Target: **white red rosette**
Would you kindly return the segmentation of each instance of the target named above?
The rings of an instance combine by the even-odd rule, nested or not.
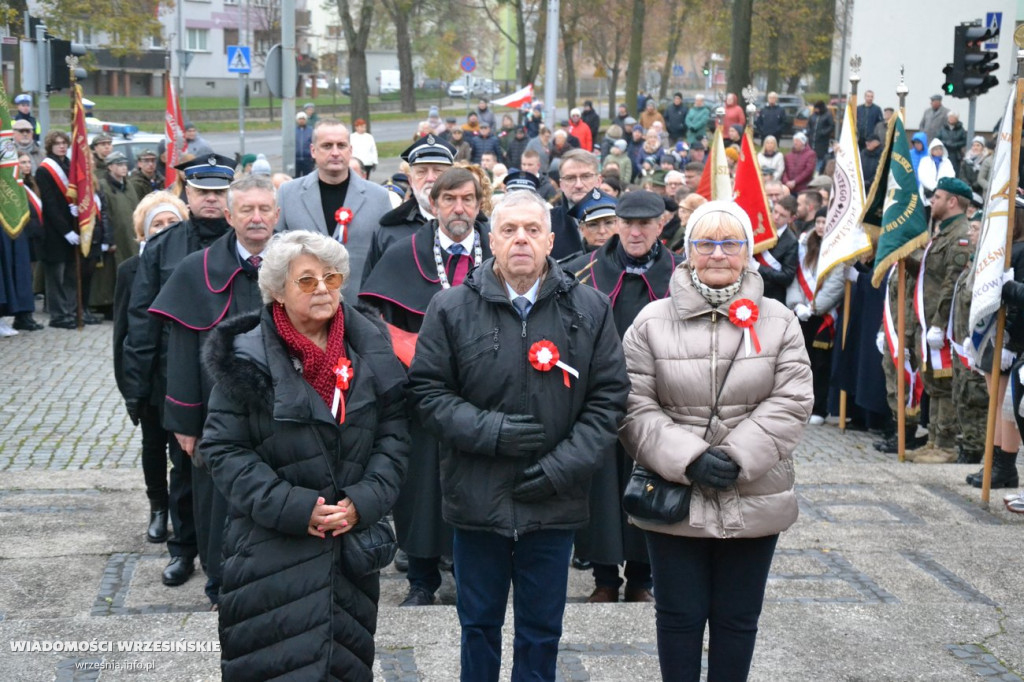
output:
[[[344,423],[345,419],[345,402],[343,392],[348,390],[353,374],[351,361],[345,357],[341,357],[333,371],[336,377],[336,384],[332,406],[332,415],[339,418],[339,423]]]
[[[528,359],[533,368],[539,371],[546,372],[551,370],[555,367],[562,369],[564,385],[570,387],[569,374],[578,380],[579,374],[577,370],[562,362],[557,348],[550,340],[541,340],[534,343],[530,348],[528,354]]]
[[[755,353],[761,353],[761,347],[754,326],[759,316],[759,310],[756,304],[748,299],[738,299],[729,307],[729,318],[732,323],[743,330],[746,354],[749,358],[751,351],[751,344]]]
[[[352,210],[346,207],[342,206],[335,212],[335,218],[337,226],[337,230],[341,237],[341,244],[347,244],[348,228],[354,217]]]

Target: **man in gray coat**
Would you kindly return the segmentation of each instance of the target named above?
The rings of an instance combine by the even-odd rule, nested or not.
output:
[[[278,191],[278,205],[282,208],[277,231],[303,230],[316,231],[333,237],[343,244],[349,252],[351,272],[342,293],[348,301],[354,301],[359,292],[363,269],[375,232],[378,228],[381,217],[392,209],[386,190],[349,172],[349,164],[352,154],[349,129],[337,120],[321,119],[312,134],[311,152],[316,168],[316,172],[283,184]]]
[[[947,108],[942,105],[943,98],[941,94],[932,95],[929,108],[925,110],[920,123],[919,129],[927,133],[929,142],[937,137],[942,127],[946,123],[949,112]]]

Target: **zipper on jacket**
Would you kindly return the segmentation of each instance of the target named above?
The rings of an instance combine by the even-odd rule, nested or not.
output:
[[[712,325],[711,334],[711,374],[712,400],[711,404],[714,405],[717,401],[718,386],[717,377],[717,325],[718,313],[714,309],[711,314],[711,321]]]

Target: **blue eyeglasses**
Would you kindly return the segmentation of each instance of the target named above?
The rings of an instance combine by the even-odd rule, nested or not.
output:
[[[746,240],[737,240],[733,239],[717,241],[715,240],[701,239],[699,240],[692,240],[691,243],[698,254],[706,256],[712,255],[715,251],[716,247],[721,247],[723,253],[728,256],[734,256],[739,254],[746,243]]]

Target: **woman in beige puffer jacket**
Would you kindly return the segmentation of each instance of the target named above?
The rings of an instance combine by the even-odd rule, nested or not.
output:
[[[799,322],[782,303],[762,297],[763,285],[756,268],[748,268],[753,237],[749,218],[735,203],[715,201],[698,208],[688,222],[685,250],[688,260],[673,273],[670,296],[645,307],[622,339],[632,386],[619,438],[632,459],[668,480],[692,486],[689,517],[676,524],[665,525],[630,519],[646,531],[654,582],[659,658],[664,679],[700,680],[703,631],[709,622],[709,679],[744,680],[749,670],[768,573],[779,533],[794,523],[797,517],[792,454],[814,403],[811,372]],[[753,329],[759,342],[747,348],[743,330],[729,319],[730,306],[745,298],[759,309]]]

